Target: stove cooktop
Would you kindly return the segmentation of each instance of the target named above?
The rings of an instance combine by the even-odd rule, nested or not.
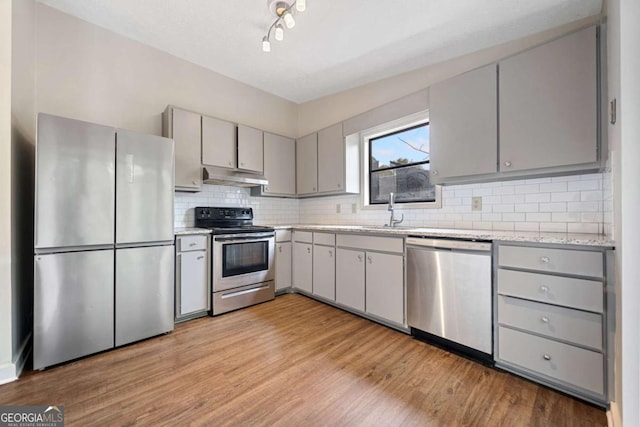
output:
[[[264,226],[259,226],[253,225],[253,212],[252,208],[222,207],[195,207],[195,227],[211,229],[214,235],[227,234],[256,233],[269,232],[273,232],[275,228]]]

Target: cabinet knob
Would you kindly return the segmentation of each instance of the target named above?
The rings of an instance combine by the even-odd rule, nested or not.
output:
[[[329,250],[329,256],[332,257],[333,257],[333,251],[331,250]]]
[[[434,175],[438,175],[438,170],[433,170],[430,172]]]
[[[505,161],[504,164],[505,167],[511,167],[512,163],[509,161]]]
[[[361,263],[363,259],[362,255],[358,255],[358,259]]]
[[[548,263],[550,262],[550,258],[546,256],[542,256],[540,259],[541,262],[544,263]]]
[[[269,187],[267,186],[264,187],[265,191],[269,191]]]
[[[203,259],[204,259],[204,256],[202,255],[197,257],[198,260]]]
[[[278,246],[278,250],[281,254],[282,250],[282,246]]]
[[[198,185],[198,181],[194,180],[191,182],[195,185]]]
[[[544,355],[543,353],[543,359],[549,361],[551,360],[551,355],[545,353]]]
[[[549,323],[549,318],[545,316],[543,316],[542,318],[541,316],[541,321],[544,323]]]
[[[228,165],[231,166],[232,166],[232,162],[230,161],[228,161]]]
[[[541,285],[543,286],[540,286],[540,291],[544,293],[548,292],[549,288],[545,285]]]
[[[316,191],[316,187],[312,187],[312,191]]]
[[[242,165],[240,166],[245,166],[245,163],[243,162],[239,163]]]
[[[311,249],[309,248],[307,248],[307,252],[310,253],[311,253]]]
[[[341,184],[338,183],[337,186],[338,190],[339,189],[341,188]]]
[[[367,259],[370,264],[372,263],[372,259],[371,256],[367,256]]]

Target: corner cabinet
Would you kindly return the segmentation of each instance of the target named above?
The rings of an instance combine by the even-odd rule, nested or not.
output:
[[[163,136],[171,138],[175,141],[175,190],[195,192],[200,191],[202,185],[201,150],[201,116],[200,114],[176,108],[172,106],[168,106],[163,114]]]
[[[497,173],[498,129],[497,114],[497,67],[495,63],[455,77],[430,87],[430,107],[431,157],[431,178],[434,183],[446,182],[447,178],[493,174]]]
[[[297,195],[308,195],[317,193],[318,183],[318,133],[314,133],[301,138],[296,141],[296,173]]]
[[[609,319],[614,311],[608,308],[614,303],[610,299],[614,295],[607,279],[611,252],[605,249],[586,247],[569,248],[555,245],[535,245],[527,246],[503,243],[498,243],[496,261],[496,306],[495,343],[496,366],[600,405],[607,405],[609,398],[613,341],[610,337]]]
[[[295,140],[278,135],[264,132],[264,174],[270,184],[261,188],[262,195],[272,195],[295,196],[296,192],[296,151]]]
[[[500,171],[517,171],[543,168],[592,164],[598,161],[598,62],[598,33],[596,27],[590,27],[514,56],[500,62],[500,87],[499,91],[500,113]]]

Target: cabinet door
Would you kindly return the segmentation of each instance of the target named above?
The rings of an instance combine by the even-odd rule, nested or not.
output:
[[[335,298],[335,248],[333,247],[321,246],[315,245],[313,249],[313,291],[314,295],[317,295],[333,301]]]
[[[238,133],[237,141],[238,147],[238,168],[245,170],[259,172],[263,172],[263,131],[243,125],[238,125],[237,131]]]
[[[208,301],[211,296],[209,293],[207,267],[207,255],[206,251],[192,251],[178,254],[179,282],[179,288],[176,290],[179,292],[178,305],[176,308],[176,318],[191,313],[208,310]]]
[[[430,87],[430,144],[431,174],[435,182],[446,182],[446,178],[496,173],[498,157],[497,120],[497,79],[496,64],[491,65],[471,71]]]
[[[370,252],[366,252],[366,312],[398,324],[404,324],[404,285],[403,256]]]
[[[196,113],[173,108],[172,113],[172,137],[175,142],[175,189],[199,190],[202,183],[201,160],[201,116]]]
[[[229,122],[206,116],[202,116],[202,164],[206,165],[229,168],[237,168],[236,147],[236,128],[234,123]]]
[[[286,289],[292,286],[292,251],[291,242],[276,243],[275,264],[275,284],[276,290]]]
[[[317,191],[318,154],[317,149],[317,133],[315,133],[296,140],[296,171],[297,193],[301,195],[316,193]]]
[[[595,27],[591,27],[501,61],[499,67],[500,143],[500,171],[511,171],[591,163],[597,161],[597,40]]]
[[[295,195],[296,182],[295,169],[295,140],[281,136],[264,132],[264,172],[269,184],[263,188],[263,192],[269,194],[274,194]]]
[[[293,269],[293,282],[295,288],[311,293],[312,291],[312,244],[302,243],[295,242],[293,249],[293,260],[294,264]]]
[[[337,249],[336,252],[336,302],[360,311],[365,311],[365,252],[357,250]]]
[[[328,128],[318,131],[318,146],[318,192],[330,192],[343,191],[345,182],[345,147],[343,135],[342,122]]]

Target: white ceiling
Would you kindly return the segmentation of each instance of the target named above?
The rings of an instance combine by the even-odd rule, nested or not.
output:
[[[307,11],[296,15],[296,27],[285,31],[285,41],[279,42],[272,39],[271,53],[261,52],[261,41],[273,19],[267,7],[266,0],[39,0],[43,3],[227,76],[298,103],[307,101],[445,60],[484,48],[520,38],[600,13],[603,0],[307,0]]]

